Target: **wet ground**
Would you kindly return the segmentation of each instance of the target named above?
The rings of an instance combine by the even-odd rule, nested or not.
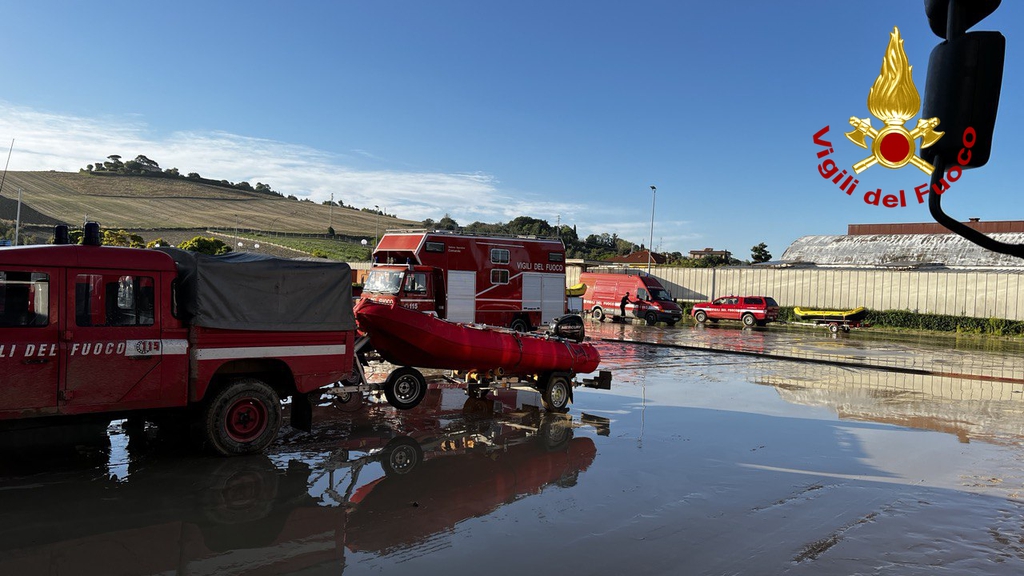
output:
[[[833,338],[823,330],[656,327],[607,323],[587,326],[600,342],[604,366],[615,374],[612,391],[578,390],[568,415],[544,414],[536,392],[509,390],[483,400],[469,399],[461,390],[437,381],[420,407],[403,413],[382,404],[320,406],[313,435],[286,430],[266,456],[228,459],[199,457],[152,429],[128,433],[115,423],[99,440],[0,452],[0,574],[548,574],[1021,574],[1024,570],[1024,375],[1017,343],[987,344],[980,339],[876,338],[867,331]]]

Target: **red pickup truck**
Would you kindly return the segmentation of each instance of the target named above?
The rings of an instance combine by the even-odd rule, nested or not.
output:
[[[777,320],[779,313],[779,305],[773,298],[764,296],[724,296],[709,302],[696,303],[693,307],[691,313],[696,322],[702,324],[709,320],[713,322],[720,320],[738,320],[748,327],[756,325],[763,326],[768,322]]]

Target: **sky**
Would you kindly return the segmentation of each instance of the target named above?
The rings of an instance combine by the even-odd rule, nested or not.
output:
[[[850,116],[872,119],[865,103],[894,26],[899,28],[917,87],[923,98],[930,51],[941,40],[929,30],[922,0],[664,1],[325,1],[81,2],[0,0],[4,24],[0,42],[0,149],[14,144],[8,169],[73,171],[117,153],[127,160],[141,154],[168,168],[236,182],[265,183],[282,194],[381,209],[408,220],[453,216],[459,223],[506,221],[523,215],[576,226],[579,236],[605,232],[648,245],[661,252],[724,248],[743,260],[762,241],[776,259],[801,235],[844,234],[850,223],[930,222],[927,203],[918,204],[911,190],[929,179],[913,165],[894,171],[875,165],[859,175],[860,188],[851,196],[820,176],[813,135],[827,125],[839,168],[848,168],[869,154],[844,138]],[[943,208],[957,219],[1024,220],[1014,168],[1024,154],[1024,2],[1008,1],[973,30],[999,30],[1007,37],[1006,63],[990,162],[966,173],[943,195]],[[909,205],[893,208],[866,204],[861,192],[878,187],[888,194],[905,188]]]

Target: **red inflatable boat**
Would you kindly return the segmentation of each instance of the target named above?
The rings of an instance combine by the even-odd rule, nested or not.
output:
[[[529,375],[556,372],[573,373],[589,373],[596,370],[600,361],[599,353],[593,344],[537,334],[525,334],[503,329],[456,323],[402,307],[363,300],[355,307],[356,320],[360,330],[369,336],[371,346],[386,360],[397,365],[488,373],[498,375]]]

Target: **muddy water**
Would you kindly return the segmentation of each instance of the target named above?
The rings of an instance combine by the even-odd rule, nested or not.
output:
[[[1014,384],[785,361],[780,359],[604,342],[601,353],[616,379],[611,392],[579,389],[568,415],[543,415],[536,393],[511,390],[481,401],[467,398],[461,390],[436,383],[422,406],[404,413],[379,404],[320,406],[313,436],[286,430],[267,456],[231,459],[201,458],[152,429],[128,434],[115,423],[103,439],[0,453],[0,574],[508,574],[570,572],[574,574],[1020,574],[1024,569],[1024,401]],[[634,327],[634,337],[664,340],[681,332]],[[721,332],[722,347],[750,335]]]

